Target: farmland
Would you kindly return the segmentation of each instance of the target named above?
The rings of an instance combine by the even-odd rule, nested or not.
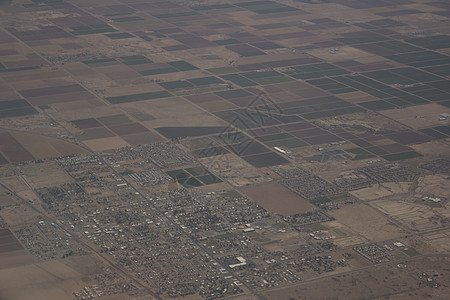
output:
[[[450,81],[450,7],[445,1],[345,0],[211,0],[197,1],[175,0],[25,0],[0,2],[0,299],[295,299],[441,298],[449,293],[447,264],[449,259]]]

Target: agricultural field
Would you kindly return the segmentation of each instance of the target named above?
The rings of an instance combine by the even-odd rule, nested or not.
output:
[[[2,138],[0,142],[0,163],[15,162],[27,160],[35,160],[60,156],[85,153],[88,151],[80,146],[62,140],[44,136],[17,131],[0,131],[0,135]]]
[[[425,299],[444,299],[448,292],[449,228],[450,122],[450,6],[445,1],[345,0],[208,0],[198,1],[176,0],[13,0],[0,2],[0,299],[312,299]]]

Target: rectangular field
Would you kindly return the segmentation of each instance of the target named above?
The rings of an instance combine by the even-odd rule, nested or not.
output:
[[[314,209],[314,206],[304,199],[295,194],[283,186],[277,183],[267,183],[262,185],[246,187],[241,190],[252,199],[269,211],[286,216],[301,213],[305,213]]]

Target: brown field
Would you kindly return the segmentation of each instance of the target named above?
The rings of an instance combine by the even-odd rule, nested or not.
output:
[[[108,88],[105,92],[105,97],[121,96],[126,95],[151,92],[159,91],[163,90],[160,86],[155,83],[151,83],[145,82],[147,83],[129,85],[125,86],[114,87]]]
[[[360,236],[356,235],[346,237],[333,239],[333,243],[340,247],[345,248],[346,248],[362,244],[367,243],[368,243],[368,240]]]
[[[0,270],[2,269],[9,268],[26,264],[33,262],[33,259],[9,229],[0,229]]]
[[[411,203],[403,201],[399,201],[394,198],[396,200],[383,199],[371,201],[371,205],[387,215],[399,221],[415,231],[424,231],[442,228],[442,224],[433,219],[439,219],[439,216],[444,216],[448,213],[443,208],[431,208],[431,207],[416,203]]]
[[[29,188],[26,184],[22,178],[15,176],[7,176],[5,177],[1,177],[1,181],[6,187],[6,188],[18,193],[21,192],[29,190]]]
[[[129,119],[126,115],[122,114],[118,115],[116,115],[101,117],[97,119],[99,121],[106,126],[112,126],[126,124],[132,123],[133,121]]]
[[[17,94],[8,86],[3,84],[2,85],[0,80],[0,99],[1,99],[0,101],[6,101],[11,99],[15,99],[17,98]]]
[[[449,112],[449,69],[450,7],[445,0],[362,1],[298,0],[294,1],[144,0],[92,1],[0,0],[0,106],[6,109],[0,120],[0,300],[62,300],[79,298],[73,293],[107,286],[107,292],[138,279],[143,285],[136,290],[97,297],[103,300],[150,300],[150,290],[165,299],[193,286],[200,293],[172,298],[178,300],[219,298],[240,300],[273,299],[277,300],[450,299],[450,221],[448,176],[418,168],[421,164],[435,158],[450,159],[449,138],[434,133],[448,130],[449,120],[439,120],[440,113]],[[281,184],[280,177],[271,166],[256,168],[265,162],[284,163],[286,169],[298,164],[332,183],[342,173],[358,172],[372,160],[384,160],[384,152],[363,142],[370,143],[393,155],[414,150],[423,156],[398,162],[422,174],[413,182],[388,182],[346,192],[345,196],[332,197],[324,207],[317,207]],[[123,149],[107,158],[107,166],[61,166],[57,156],[95,151],[116,152],[117,148],[166,141],[163,126],[188,135],[170,141],[198,159],[178,168],[196,168],[195,179],[210,171],[223,181],[188,189],[189,199],[177,199],[182,185],[178,181],[161,184],[145,183],[133,175],[146,177],[153,172],[152,153],[137,157]],[[251,202],[271,212],[264,219],[241,222],[232,214],[212,210],[199,220],[190,220],[191,203],[200,208],[213,202],[227,210],[236,200],[234,192],[249,196]],[[189,136],[189,127],[206,126],[224,128],[239,114],[235,127],[260,142],[242,151],[234,136],[227,154],[214,153],[214,147],[221,143],[216,133]],[[376,243],[387,248],[396,240],[419,253],[401,248],[393,250],[390,262],[375,264],[352,247]],[[289,216],[314,211],[319,208],[332,217],[329,221],[305,225],[303,230],[295,230]],[[233,296],[230,290],[210,290],[215,294],[205,295],[218,276],[230,283],[241,278],[243,292]],[[38,190],[67,184],[79,184],[84,193],[70,185],[61,187],[70,196],[52,204]],[[60,234],[69,229],[70,243],[80,251],[59,253]],[[21,101],[2,102],[21,98],[36,108],[38,114],[13,117],[28,110],[14,109]],[[132,234],[118,236],[115,229],[127,226],[139,233],[151,230],[151,235],[140,235],[135,246]],[[226,267],[236,254],[243,257],[251,263],[232,272]],[[119,175],[129,177],[136,190],[114,188]],[[278,144],[293,149],[283,158],[271,149]],[[248,107],[262,91],[265,95],[258,104],[252,103],[253,118],[245,115]],[[140,93],[169,91],[167,98],[153,98]],[[218,219],[222,222],[208,229],[198,222]],[[353,114],[338,98],[364,110]],[[144,252],[149,244],[167,256]],[[55,255],[39,255],[54,243]],[[428,202],[423,196],[442,197],[441,203]],[[332,155],[332,150],[343,150],[356,156]],[[40,220],[57,222],[48,228],[37,225]],[[317,162],[312,156],[328,153],[330,157]],[[186,79],[191,85],[163,84]],[[330,267],[321,273],[309,263]],[[339,262],[331,267],[318,256]],[[424,271],[440,285],[433,288]],[[142,196],[159,198],[149,205]],[[248,222],[256,231],[241,231]],[[124,96],[117,104],[107,97]],[[375,156],[361,154],[356,147],[369,151]],[[267,109],[266,118],[258,119],[259,112]],[[199,78],[214,76],[220,83]],[[28,225],[33,227],[34,236],[27,235]],[[60,198],[59,191],[50,189],[51,195]],[[180,226],[166,234],[176,222]],[[129,222],[120,225],[123,215]],[[293,274],[300,278],[289,283]],[[149,225],[141,222],[145,214]],[[159,201],[166,196],[172,201]]]
[[[362,162],[358,160],[354,161],[343,161],[335,160],[337,161],[330,160],[325,163],[319,164],[315,162],[305,162],[299,160],[305,167],[311,170],[316,174],[326,180],[331,181],[335,180],[341,173],[356,167],[363,166],[365,162]],[[308,153],[308,155],[313,155],[315,154]],[[307,147],[301,147],[304,148],[309,148]]]
[[[197,104],[197,105],[206,110],[210,112],[216,112],[225,110],[234,109],[238,107],[228,101],[224,100],[222,101],[218,101],[201,103]]]
[[[162,79],[165,81],[184,80],[192,78],[206,76],[210,74],[206,73],[202,70],[190,70],[192,71],[177,72],[175,73],[161,74],[146,76],[149,79],[153,79],[151,78],[158,79]],[[212,51],[211,47],[208,50]]]
[[[369,53],[355,48],[350,46],[344,46],[339,48],[338,52],[331,54],[330,52],[330,48],[321,48],[312,50],[308,50],[307,53],[311,55],[327,61],[333,62],[344,61],[352,59],[359,59],[374,56]]]
[[[61,112],[67,112],[71,113],[73,110],[86,109],[93,109],[99,111],[98,106],[102,106],[101,110],[105,109],[106,107],[104,102],[98,98],[92,97],[92,98],[85,100],[84,99],[75,101],[57,103],[52,105],[52,106],[56,111]]]
[[[115,136],[115,134],[111,132],[111,131],[104,127],[97,127],[99,128],[94,128],[85,130],[79,134],[79,138],[82,140],[89,140],[94,139],[105,138]]]
[[[253,95],[251,96],[228,99],[229,102],[237,106],[241,107],[245,107],[249,106],[254,100],[255,98]]]
[[[92,118],[86,118],[88,119],[83,119],[75,120],[71,121],[74,125],[81,129],[86,129],[90,128],[101,127],[101,125],[96,119]]]
[[[35,70],[31,70],[15,72],[17,74],[11,74],[5,73],[0,76],[7,82],[12,83],[26,81],[30,80],[34,80],[37,78],[43,79],[56,78],[62,78],[68,75],[63,70],[51,71],[42,71],[41,69],[37,69]]]
[[[121,65],[116,65],[118,66],[110,66],[98,68],[96,70],[106,75],[109,79],[114,80],[121,80],[133,78],[133,79],[137,78],[142,80],[142,79],[141,75],[137,72],[132,70],[131,69]]]
[[[437,232],[435,232],[424,235],[424,240],[430,244],[439,251],[442,252],[450,253],[450,229],[448,229],[443,231]]]
[[[338,137],[338,136],[330,134],[326,135],[324,135],[311,137],[303,138],[301,139],[308,143],[312,145],[317,145],[330,143],[335,142],[342,140],[342,138]]]
[[[448,195],[450,195],[450,186],[448,182],[448,176],[439,174],[429,175],[419,178],[417,187],[415,192],[419,194],[426,195],[432,195],[445,198],[448,198]]]
[[[338,210],[332,211],[330,213],[338,222],[348,227],[353,231],[374,242],[399,237],[405,234],[405,232],[392,223],[384,216],[373,209],[363,204],[354,204],[356,205],[346,206]]]
[[[142,112],[135,112],[131,114],[133,117],[140,121],[147,121],[155,119],[155,117],[150,114]]]
[[[373,140],[369,141],[374,145],[378,146],[382,146],[391,145],[392,144],[392,140],[385,138],[381,138],[383,139]]]
[[[94,151],[100,151],[118,148],[128,146],[128,143],[127,143],[121,138],[117,136],[113,137],[103,138],[89,140],[84,142],[85,145]]]
[[[9,229],[3,228],[4,229],[0,229],[0,253],[2,253],[12,251],[22,250],[23,248],[21,244],[20,243]]]
[[[11,84],[15,89],[20,90],[34,89],[43,88],[47,88],[51,86],[66,85],[73,83],[67,75],[62,73],[60,77],[54,77],[56,78],[46,76],[45,72],[42,77],[36,76],[27,80],[19,80],[12,83]]]
[[[49,137],[37,135],[21,132],[14,131],[9,133],[29,152],[37,159],[41,159],[54,157],[73,154],[80,154],[88,152],[83,148],[77,145],[64,141]]]
[[[63,260],[45,262],[5,268],[0,270],[0,299],[14,299],[19,300],[34,299],[38,300],[59,299],[74,299],[72,293],[81,290],[84,286],[89,285],[89,280],[87,276],[94,275],[101,271],[101,264],[87,255],[82,257],[76,257]]]
[[[122,112],[119,107],[113,106],[105,106],[100,109],[87,106],[79,105],[83,102],[81,101],[72,102],[78,104],[77,106],[73,106],[71,111],[70,109],[62,111],[58,111],[55,115],[58,120],[74,120],[90,118],[95,118],[97,119],[105,116],[116,115]],[[55,108],[60,107],[65,108],[65,104],[69,107],[73,104],[71,103],[62,103],[56,105]]]
[[[317,300],[338,299],[358,300],[363,299],[439,299],[448,299],[443,295],[447,295],[450,291],[449,285],[446,279],[450,275],[447,267],[450,262],[448,258],[444,257],[429,258],[425,257],[407,262],[407,268],[399,269],[395,263],[382,266],[377,266],[361,271],[348,272],[313,281],[307,281],[303,283],[289,287],[273,289],[262,293],[268,299],[313,299]],[[417,275],[423,272],[430,274],[440,274],[434,279],[441,285],[437,288],[428,287],[424,282],[424,278],[420,279]]]
[[[71,182],[74,180],[54,161],[47,161],[42,163],[36,164],[29,164],[19,167],[21,171],[24,175],[26,182],[34,189],[38,189],[46,187],[57,186],[61,185],[65,183]]]
[[[362,200],[367,201],[384,197],[393,195],[394,194],[401,194],[408,193],[412,183],[405,183],[399,182],[401,183],[391,183],[375,184],[369,187],[350,192],[354,196]]]
[[[210,102],[214,102],[221,101],[222,99],[222,98],[212,93],[205,93],[207,94],[190,95],[183,97],[185,98],[192,102],[197,104],[201,103]]]
[[[283,215],[290,215],[298,213],[304,213],[313,210],[314,206],[304,199],[295,194],[283,186],[277,183],[268,183],[260,185],[242,188],[242,191],[259,204],[269,211]]]
[[[356,92],[352,92],[341,94],[338,96],[342,99],[352,103],[356,103],[370,101],[377,100],[379,99],[374,96],[373,96],[361,91],[354,91]]]
[[[289,102],[296,98],[298,98],[298,96],[304,97],[308,97],[309,95],[307,94],[312,93],[316,93],[311,89],[301,89],[301,90],[289,92],[284,91],[273,93],[270,94],[270,99],[276,103]]]
[[[280,83],[273,86],[275,86],[285,91],[287,91],[293,93],[303,90],[311,89],[313,87],[306,83],[300,82],[288,82],[284,83]],[[268,92],[267,87],[266,85],[265,89],[267,93]]]
[[[7,159],[11,162],[16,162],[20,161],[33,160],[34,158],[31,153],[28,152],[10,133],[5,131],[0,131],[0,150]]]
[[[31,190],[23,190],[25,191],[18,192],[17,195],[18,196],[29,201],[38,201],[38,196]],[[50,181],[52,179],[51,177]],[[47,183],[48,185],[48,182]]]
[[[1,216],[7,224],[11,227],[21,225],[25,223],[32,222],[38,222],[39,220],[38,216],[41,216],[37,212],[33,211],[30,207],[22,204],[18,204],[14,207],[3,207],[1,211]]]
[[[450,152],[450,147],[447,141],[449,139],[445,140],[446,139],[442,140],[434,140],[430,142],[425,143],[411,146],[417,151],[425,155],[433,157],[438,156],[448,156]]]
[[[6,194],[6,192],[2,187],[0,190],[0,207],[5,206],[9,206],[15,204],[15,202],[10,196]]]
[[[256,56],[248,57],[242,57],[239,59],[237,59],[235,65],[244,65],[260,63],[277,61],[295,59],[299,59],[304,58],[307,56],[303,54],[293,53],[278,53],[276,54],[272,54]],[[297,33],[293,33],[294,36]]]
[[[394,109],[381,111],[380,113],[388,117],[396,120],[403,124],[416,129],[433,127],[434,126],[444,125],[446,124],[445,120],[444,122],[439,120],[440,114],[445,110],[441,105],[434,103],[409,107],[401,109]]]
[[[75,77],[81,77],[85,79],[103,78],[104,76],[101,75],[88,66],[80,62],[69,62],[65,64],[65,68],[63,68]]]
[[[223,126],[225,122],[199,108],[188,101],[180,97],[168,97],[170,98],[156,99],[147,101],[119,104],[126,112],[133,113],[139,111],[151,114],[156,119],[143,122],[143,124],[152,127],[177,126]]]
[[[149,131],[147,128],[142,125],[138,123],[129,123],[131,124],[127,124],[112,126],[110,126],[109,129],[118,135],[124,135],[140,133]]]
[[[22,249],[20,250],[15,250],[6,252],[2,252],[0,256],[0,273],[2,273],[4,269],[6,269],[20,266],[29,264],[34,262],[33,258],[32,257],[26,250]],[[0,293],[0,299],[4,299],[2,298],[1,297],[1,291]]]

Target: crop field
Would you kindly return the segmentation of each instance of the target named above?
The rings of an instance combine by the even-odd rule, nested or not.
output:
[[[215,134],[222,132],[225,129],[222,127],[159,127],[161,128],[156,128],[156,132],[157,131],[164,136],[168,138],[186,137],[191,136],[191,137]]]
[[[448,106],[448,56],[435,50],[444,50],[449,38],[444,34],[422,37],[402,38],[386,31],[405,27],[407,22],[392,19],[387,13],[378,19],[354,23],[355,31],[345,30],[330,40],[310,43],[304,50],[312,55],[297,52],[285,53],[283,49],[292,48],[293,39],[303,37],[306,41],[315,36],[314,32],[331,28],[344,28],[349,26],[330,18],[311,19],[308,24],[293,25],[261,20],[250,22],[247,16],[252,15],[277,19],[309,14],[302,9],[273,1],[249,1],[249,2],[202,5],[170,11],[162,8],[148,15],[136,14],[136,9],[105,7],[104,17],[110,19],[115,26],[98,21],[92,23],[87,15],[77,19],[65,18],[55,21],[56,26],[35,30],[10,29],[11,36],[3,35],[1,71],[19,75],[6,80],[14,83],[23,99],[2,101],[0,105],[0,118],[9,118],[39,114],[35,106],[51,106],[62,112],[112,105],[121,105],[167,99],[176,93],[224,122],[233,123],[238,117],[241,122],[237,127],[249,133],[279,130],[275,126],[302,121],[309,124],[316,120],[369,112],[380,112],[431,104]],[[125,50],[117,54],[104,52],[79,59],[84,66],[83,71],[71,61],[64,67],[76,77],[82,74],[91,78],[97,72],[101,73],[105,91],[104,96],[93,93],[90,87],[97,83],[82,85],[63,75],[64,80],[53,80],[36,85],[26,73],[39,71],[36,67],[44,61],[26,46],[16,51],[13,46],[15,39],[22,39],[26,43],[39,43],[39,47],[49,46],[48,51],[61,47],[69,52],[84,48],[83,39],[97,35],[112,45],[128,39],[137,45],[152,44],[169,53],[186,53],[186,56],[172,55],[156,55]],[[419,155],[407,146],[448,137],[446,125],[432,123],[415,131],[394,133],[385,136],[393,141],[384,148],[371,145],[353,147],[352,153],[363,157],[380,156],[389,160],[402,160]],[[132,119],[128,122],[101,120],[95,116],[70,120],[83,132],[78,136],[83,140],[111,138],[115,135],[123,136],[134,145],[141,136],[145,142],[162,139],[151,130],[163,123],[149,121],[141,126]],[[277,145],[293,149],[309,145],[320,145],[344,141],[351,142],[358,137],[348,139],[345,131],[340,134],[322,130],[310,131],[301,129],[289,131],[289,137],[264,141],[269,148]],[[257,89],[265,91],[270,100],[279,106],[269,116],[246,110],[249,105],[261,111],[264,106],[253,102],[258,94]],[[231,30],[236,26],[217,20],[218,15],[229,17],[236,13],[243,14],[251,32]],[[193,49],[221,49],[214,59],[192,54]],[[145,78],[154,80],[150,87],[140,91]],[[359,92],[362,97],[346,100],[349,94]],[[136,91],[117,94],[118,89],[115,85],[126,87],[123,91]],[[235,61],[234,66],[222,64],[227,58]],[[183,29],[196,25],[202,30],[191,31]],[[72,35],[81,39],[76,43],[71,41]],[[328,53],[327,47],[336,48],[333,53]],[[167,22],[172,27],[164,27],[161,22]],[[199,135],[203,129],[196,132],[187,135]],[[106,84],[106,80],[113,80],[115,84]],[[225,84],[230,84],[232,89],[225,89]],[[176,80],[166,80],[172,76]]]
[[[345,0],[207,0],[199,1],[177,0],[25,0],[0,2],[0,298],[11,299],[295,299],[444,299],[449,293],[448,266],[449,237],[448,184],[450,125],[450,7],[445,1]]]
[[[110,97],[106,98],[111,104],[115,104],[133,102],[154,99],[169,97],[171,96],[171,94],[165,91],[160,91],[162,92],[152,92],[140,94],[125,95],[123,96]]]
[[[0,229],[0,253],[8,252],[13,251],[22,250],[23,248],[19,241],[18,241],[9,229]]]
[[[77,145],[64,141],[58,139],[21,132],[10,132],[11,136],[23,147],[36,159],[40,159],[67,155],[78,154],[82,154],[87,152],[87,150]]]
[[[242,157],[243,159],[252,165],[258,168],[287,164],[289,161],[283,157],[275,153],[271,152],[267,153],[251,155],[250,155]]]
[[[6,118],[22,116],[37,114],[38,113],[26,100],[22,99],[17,99],[19,100],[11,100],[1,101],[0,104],[0,118]]]
[[[13,162],[31,160],[35,158],[10,134],[4,131],[0,133],[0,138],[2,145],[2,152],[3,156],[7,158],[9,161]]]
[[[0,270],[27,264],[31,263],[33,261],[32,258],[26,251],[17,239],[9,229],[4,228],[0,228]]]

